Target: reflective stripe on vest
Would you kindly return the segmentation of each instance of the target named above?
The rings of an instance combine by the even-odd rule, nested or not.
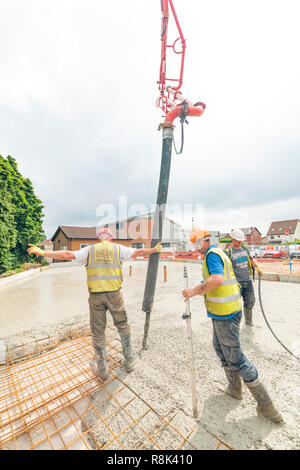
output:
[[[102,242],[91,246],[90,245],[89,250],[88,262],[86,266],[88,288],[89,292],[94,292],[115,291],[121,289],[123,278],[122,269],[122,265],[119,254],[119,245],[105,241]]]
[[[208,312],[214,315],[226,316],[239,311],[242,309],[242,305],[239,286],[235,277],[231,261],[223,251],[217,248],[211,248],[204,258],[202,271],[204,280],[207,280],[210,276],[207,265],[207,255],[212,252],[220,256],[222,260],[224,269],[224,281],[222,285],[205,293],[205,304]]]

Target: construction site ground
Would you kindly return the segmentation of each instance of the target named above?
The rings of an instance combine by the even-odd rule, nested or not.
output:
[[[293,275],[300,276],[300,260],[291,259],[291,266],[290,264],[290,260],[288,259],[282,259],[278,260],[278,259],[269,260],[259,259],[258,262],[261,266],[265,272],[269,273],[282,274],[289,274]]]
[[[49,448],[54,449],[177,449],[300,449],[299,390],[299,362],[287,353],[271,334],[266,325],[259,308],[256,282],[256,304],[254,308],[254,328],[241,323],[241,342],[244,352],[256,366],[263,381],[284,419],[284,424],[274,424],[256,416],[255,403],[247,388],[243,387],[244,396],[241,402],[224,394],[225,376],[212,345],[212,324],[205,311],[202,296],[191,299],[192,323],[199,418],[195,420],[192,413],[192,407],[189,352],[186,323],[182,318],[184,307],[182,296],[184,263],[160,262],[154,305],[151,318],[147,350],[142,350],[145,314],[141,309],[146,275],[147,263],[142,260],[124,264],[123,293],[131,326],[133,347],[138,358],[134,372],[127,374],[123,366],[119,336],[108,313],[107,345],[110,373],[109,381],[104,385],[90,372],[89,363],[93,354],[89,329],[88,298],[84,267],[68,265],[62,268],[53,268],[0,288],[0,342],[8,347],[7,362],[0,365],[0,444],[3,449]],[[300,283],[262,281],[262,292],[265,312],[275,332],[294,354],[300,357]],[[190,287],[201,281],[201,264],[187,264]],[[167,270],[167,281],[164,280],[164,265]],[[129,269],[132,265],[132,277]]]

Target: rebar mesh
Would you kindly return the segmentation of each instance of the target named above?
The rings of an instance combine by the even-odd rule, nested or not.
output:
[[[26,345],[19,346],[8,351],[8,360],[0,369],[0,449],[83,449],[111,449],[115,450],[142,449],[162,450],[167,449],[181,449],[198,450],[190,439],[197,427],[183,431],[182,427],[185,417],[183,410],[173,410],[163,417],[120,377],[120,365],[122,358],[119,339],[114,328],[108,326],[106,334],[107,361],[109,370],[109,380],[104,383],[92,374],[89,364],[93,356],[90,331],[86,328],[78,328],[62,336],[47,337]],[[215,436],[215,449],[231,447]]]

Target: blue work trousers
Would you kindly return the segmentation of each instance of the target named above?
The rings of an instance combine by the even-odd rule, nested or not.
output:
[[[240,312],[233,317],[233,318],[224,320],[212,319],[213,327],[213,346],[221,362],[221,367],[229,367],[240,375],[245,382],[254,382],[258,377],[258,372],[254,365],[251,363],[243,353],[240,345],[239,330],[239,325],[243,314]]]

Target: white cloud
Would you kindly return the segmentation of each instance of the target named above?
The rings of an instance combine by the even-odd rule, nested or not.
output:
[[[36,191],[46,206],[45,226],[48,233],[59,224],[94,223],[95,209],[104,197],[108,203],[116,202],[120,194],[126,194],[132,203],[152,204],[156,199],[161,153],[161,134],[156,131],[162,113],[155,108],[160,57],[160,2],[133,0],[110,2],[95,0],[5,0],[0,5],[0,42],[6,46],[0,49],[0,154],[15,156],[23,174],[33,180]],[[202,100],[208,105],[202,118],[191,118],[185,132],[184,156],[173,157],[169,191],[169,203],[201,203],[213,214],[209,222],[227,220],[229,225],[237,226],[240,218],[261,229],[267,225],[262,207],[267,204],[275,206],[274,218],[299,218],[299,206],[283,202],[296,200],[299,195],[299,179],[300,65],[297,59],[300,40],[296,0],[264,0],[241,1],[237,0],[207,2],[174,0],[174,4],[187,42],[183,94],[193,101]],[[177,125],[176,140],[180,136]]]

